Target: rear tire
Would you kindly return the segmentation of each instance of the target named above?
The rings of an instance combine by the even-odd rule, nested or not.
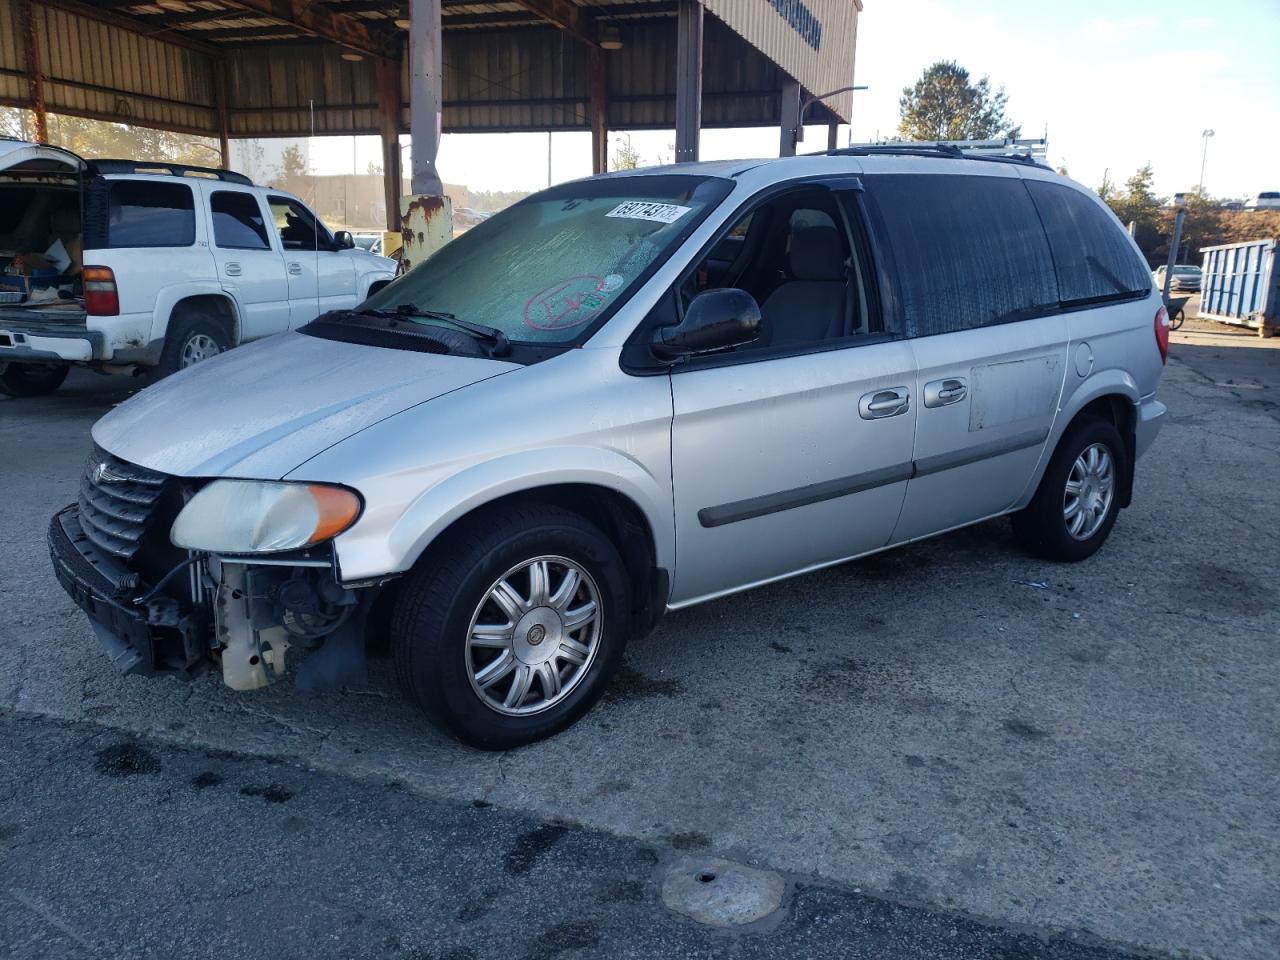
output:
[[[172,316],[166,335],[160,361],[150,372],[150,379],[154,382],[219,353],[224,352],[232,347],[231,339],[223,322],[215,315],[201,311],[193,311]]]
[[[18,398],[43,396],[56,391],[65,380],[69,372],[69,364],[42,364],[6,363],[0,365],[0,394]]]
[[[1120,507],[1120,493],[1127,481],[1131,468],[1123,439],[1111,422],[1089,416],[1072,424],[1059,442],[1033,499],[1026,508],[1012,516],[1014,531],[1024,546],[1034,554],[1049,560],[1072,562],[1085,559],[1097,551],[1106,540],[1117,518]]]
[[[569,726],[594,705],[620,665],[629,629],[630,581],[617,548],[597,527],[573,512],[550,505],[512,505],[462,523],[403,580],[391,621],[391,644],[398,680],[436,726],[466,743],[483,749],[502,750],[543,739]]]

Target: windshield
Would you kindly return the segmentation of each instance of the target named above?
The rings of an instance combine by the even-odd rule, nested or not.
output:
[[[656,175],[586,180],[556,187],[532,196],[482,222],[435,253],[432,257],[370,298],[361,310],[405,308],[452,314],[465,321],[491,326],[513,341],[546,345],[580,343],[620,305],[730,191],[731,181],[707,177]],[[419,317],[416,322],[435,325],[433,317]]]
[[[1178,265],[1174,267],[1174,274],[1198,274],[1202,271],[1200,267],[1193,265]]]

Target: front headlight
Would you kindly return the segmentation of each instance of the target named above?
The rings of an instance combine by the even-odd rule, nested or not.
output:
[[[240,480],[215,480],[196,493],[179,514],[171,529],[171,541],[178,547],[206,552],[245,554],[277,552],[303,548],[330,539],[350,527],[360,514],[362,504],[357,494],[342,487],[315,484]]]

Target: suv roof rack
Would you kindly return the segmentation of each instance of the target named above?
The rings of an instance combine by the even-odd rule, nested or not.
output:
[[[242,174],[223,169],[160,161],[141,161],[114,159],[102,159],[88,162],[91,169],[100,174],[153,174],[202,177],[253,186],[253,180]]]
[[[824,152],[820,155],[845,156],[897,155],[982,160],[986,161],[1025,164],[1049,168],[1043,159],[1047,150],[1047,141],[1040,139],[999,139],[1001,140],[916,142],[909,141],[857,144]]]

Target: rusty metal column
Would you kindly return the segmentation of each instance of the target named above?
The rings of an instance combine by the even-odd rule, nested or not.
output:
[[[699,135],[701,120],[702,79],[703,67],[703,8],[700,0],[679,0],[678,15],[676,96],[676,132],[675,155],[676,162],[697,161],[699,156]]]
[[[452,211],[436,166],[441,130],[442,97],[443,99],[441,0],[410,0],[409,60],[410,64],[410,124],[412,167],[411,195],[401,199],[401,227],[403,238],[402,268],[407,270],[449,241],[452,236]]]
[[[782,85],[780,111],[780,140],[779,157],[795,156],[800,124],[800,102],[801,88],[797,81],[787,78]]]
[[[48,143],[47,117],[44,93],[44,78],[40,56],[40,40],[39,29],[30,0],[22,0],[19,7],[19,19],[23,29],[29,95],[34,118],[34,140],[39,143]]]
[[[229,122],[227,104],[227,89],[225,65],[219,58],[212,63],[215,110],[222,169],[229,169],[231,164],[229,141]]]
[[[399,135],[401,102],[400,95],[400,81],[401,65],[399,61],[380,59],[375,62],[375,68],[379,108],[379,125],[384,183],[385,216],[386,230],[397,234],[401,231],[400,202],[402,183]],[[384,249],[390,249],[384,241]]]
[[[593,45],[589,50],[590,87],[589,112],[592,136],[592,173],[597,174],[606,172],[608,160],[607,135],[607,77],[603,50]]]

